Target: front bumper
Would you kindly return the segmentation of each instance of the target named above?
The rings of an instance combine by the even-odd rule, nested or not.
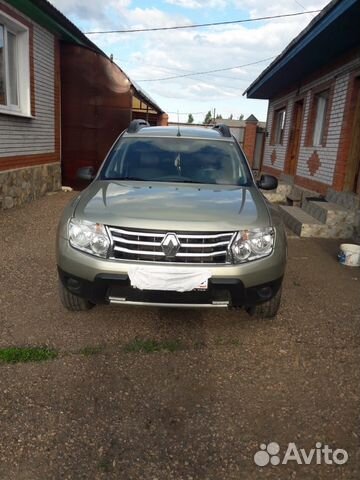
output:
[[[218,278],[210,278],[207,291],[176,292],[148,290],[144,291],[131,287],[129,278],[126,274],[122,275],[112,275],[100,274],[92,281],[85,280],[65,272],[59,268],[59,277],[64,286],[72,293],[86,299],[95,304],[106,304],[110,303],[121,304],[187,307],[244,307],[253,306],[268,300],[276,294],[281,286],[282,278],[255,286],[246,288],[240,279]]]
[[[208,290],[187,292],[182,293],[162,291],[142,291],[131,287],[127,271],[135,263],[131,262],[102,259],[74,249],[70,246],[68,240],[58,237],[57,260],[60,279],[65,287],[74,294],[84,298],[95,304],[107,303],[148,304],[166,306],[234,307],[253,306],[268,300],[276,294],[281,285],[286,263],[286,243],[279,242],[270,256],[247,263],[234,265],[224,264],[213,264],[196,265],[197,269],[203,267],[211,271]],[[136,262],[139,266],[152,268],[154,263]],[[184,264],[173,264],[174,272],[177,267],[183,268]],[[188,264],[190,269],[196,266]],[[155,265],[160,266],[161,262]]]

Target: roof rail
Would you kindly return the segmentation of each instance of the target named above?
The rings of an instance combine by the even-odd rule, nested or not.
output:
[[[216,125],[212,128],[219,131],[223,137],[232,137],[230,129],[227,125],[223,124],[219,124],[217,125]]]
[[[135,119],[131,121],[127,130],[128,133],[134,133],[138,132],[141,128],[145,127],[149,127],[150,125],[148,122],[142,119]]]

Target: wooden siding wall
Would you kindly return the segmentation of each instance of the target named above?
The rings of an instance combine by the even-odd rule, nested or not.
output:
[[[32,101],[35,100],[33,107],[34,118],[26,118],[0,113],[0,169],[9,168],[15,168],[21,166],[15,158],[13,166],[10,157],[24,157],[30,155],[39,157],[51,153],[55,153],[55,112],[56,108],[55,75],[55,40],[54,36],[38,25],[33,23],[33,50],[34,88]],[[53,158],[49,161],[59,161],[59,158]],[[27,22],[32,23],[30,19],[26,18]],[[3,5],[0,1],[0,10]],[[24,161],[25,164],[32,163]],[[18,11],[19,16],[23,15]]]

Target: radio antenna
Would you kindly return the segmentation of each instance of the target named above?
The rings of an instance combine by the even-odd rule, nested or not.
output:
[[[180,129],[179,113],[179,110],[177,110],[178,125],[178,129],[177,136],[179,137],[181,136]]]

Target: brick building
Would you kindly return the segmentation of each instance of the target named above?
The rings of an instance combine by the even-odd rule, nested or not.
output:
[[[330,201],[344,207],[355,209],[359,206],[360,184],[360,37],[359,33],[360,17],[360,0],[332,0],[260,75],[246,90],[247,98],[269,99],[267,122],[267,136],[265,144],[262,170],[278,177],[286,184],[298,187],[285,190],[289,198],[302,203],[303,197],[322,194]],[[296,216],[297,210],[286,210]]]
[[[115,64],[71,22],[46,0],[0,0],[0,209],[20,205],[48,192],[59,189],[63,178],[67,184],[74,182],[76,168],[84,164],[98,166],[103,159],[106,152],[120,132],[135,118],[140,114],[154,124],[163,122],[166,117],[161,109],[140,88],[133,84],[122,70]]]

